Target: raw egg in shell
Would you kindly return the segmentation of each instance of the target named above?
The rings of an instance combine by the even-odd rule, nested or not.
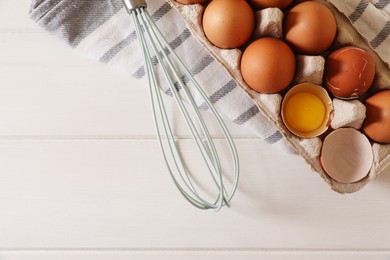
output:
[[[283,121],[288,130],[299,137],[310,138],[318,136],[324,133],[329,127],[333,114],[333,107],[332,102],[326,90],[320,86],[309,83],[302,83],[289,90],[283,99],[281,113]]]
[[[206,8],[203,15],[203,21],[202,21],[204,33],[209,41],[216,46],[223,49],[229,49],[241,47],[243,45],[248,41],[254,32],[255,20],[254,12],[250,5],[244,0],[213,0]]]
[[[250,88],[260,93],[276,93],[286,88],[290,84],[294,77],[296,68],[296,59],[294,54],[288,45],[282,41],[274,38],[270,38],[262,38],[255,41],[248,46],[242,55],[240,68],[243,78]]]
[[[329,48],[333,42],[335,38],[337,30],[337,26],[335,17],[330,9],[325,5],[321,3],[312,1],[308,1],[297,5],[290,10],[287,15],[284,22],[285,38],[295,51],[300,54],[311,55],[317,55],[323,52]]]

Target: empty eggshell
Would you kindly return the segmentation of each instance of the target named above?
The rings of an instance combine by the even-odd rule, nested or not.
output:
[[[254,34],[254,38],[267,37],[265,36],[281,39],[283,36],[283,12],[278,8],[267,8],[256,12],[255,11],[256,23]]]
[[[334,116],[330,126],[334,129],[345,127],[352,127],[356,129],[360,129],[366,116],[366,107],[359,100],[345,101],[338,99],[334,99],[333,102],[334,112]]]
[[[371,54],[364,50],[353,46],[347,46],[333,52],[327,57],[326,62],[325,74],[326,88],[336,97],[346,99],[360,98],[370,87],[373,82],[375,75],[375,61]]]
[[[365,135],[353,128],[341,128],[331,132],[324,140],[320,160],[323,168],[328,175],[335,180],[342,183],[354,183],[366,177],[372,167],[373,161],[373,151],[370,143],[368,139]]]

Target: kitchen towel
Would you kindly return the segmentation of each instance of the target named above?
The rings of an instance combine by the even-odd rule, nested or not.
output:
[[[117,67],[137,79],[144,79],[145,73],[133,23],[123,6],[122,0],[33,0],[31,6],[30,17],[46,30],[62,39],[73,47],[104,63]],[[184,22],[176,11],[164,0],[149,0],[148,5],[148,10],[174,50],[183,60],[224,118],[253,131],[271,145],[277,143],[287,147],[281,134],[259,111],[254,103],[236,84],[222,67],[203,48],[194,38],[186,27]],[[387,16],[390,12],[390,0],[353,0],[348,2],[349,9],[345,13],[352,23],[368,28],[373,39],[368,39],[373,47],[390,56],[390,44],[388,38],[390,31],[390,21],[384,24],[377,23],[372,26],[370,17],[377,17],[377,12]],[[205,105],[200,103],[199,106],[208,109]]]

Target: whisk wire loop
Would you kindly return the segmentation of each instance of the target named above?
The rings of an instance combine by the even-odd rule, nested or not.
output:
[[[153,87],[158,85],[156,75],[153,70],[151,60],[146,57],[150,57],[150,54],[148,48],[146,48],[147,44],[143,34],[140,34],[140,39],[142,48],[145,48],[145,52],[143,52],[143,56],[145,64],[145,68],[147,71],[148,80],[151,84],[149,86],[152,108],[156,110],[154,98],[152,97],[157,97],[157,103],[159,108],[162,113],[162,118],[164,130],[168,138],[168,143],[169,149],[171,154],[175,154],[175,156],[172,156],[176,167],[177,171],[187,171],[182,162],[181,157],[179,157],[180,159],[176,161],[176,156],[180,155],[180,153],[177,153],[178,149],[174,140],[173,134],[168,120],[166,119],[168,118],[161,94],[160,89]],[[168,160],[164,146],[162,143],[162,138],[160,133],[160,129],[159,125],[157,121],[156,115],[154,112],[154,120],[160,146],[170,174],[179,190],[190,203],[199,208],[205,209],[205,207],[212,207],[212,204],[202,199],[197,193],[188,176],[188,173],[184,174],[179,174],[187,186],[191,191],[195,193],[195,199],[183,189],[181,187],[176,179],[168,162]],[[140,25],[134,14],[132,15],[136,25]],[[140,26],[135,29],[140,33],[141,31]],[[183,178],[184,175],[186,179]]]
[[[139,10],[144,19],[144,22],[148,24],[147,30],[147,34],[157,41],[152,41],[152,45],[158,60],[161,63],[165,61],[167,64],[168,68],[164,66],[162,66],[166,80],[171,84],[169,85],[174,87],[172,80],[169,76],[170,71],[167,70],[169,68],[177,81],[181,88],[184,92],[188,101],[189,101],[198,121],[202,126],[203,133],[206,137],[206,142],[207,146],[203,143],[199,133],[191,119],[191,118],[184,104],[182,99],[179,94],[177,89],[173,87],[171,89],[179,106],[183,116],[186,120],[185,121],[190,129],[193,137],[199,147],[202,151],[202,155],[207,164],[209,171],[213,173],[213,178],[218,188],[223,188],[221,175],[219,175],[219,181],[215,178],[221,170],[220,162],[218,156],[214,143],[211,137],[203,119],[197,106],[193,98],[189,92],[188,87],[184,83],[182,79],[174,68],[172,63],[170,61],[165,52],[159,52],[160,55],[157,54],[158,48],[163,49],[163,47],[159,41],[157,40],[159,36],[154,31],[148,29],[155,27],[145,17],[141,10]],[[211,156],[212,161],[210,163],[210,155],[208,151],[211,151]],[[155,43],[158,45],[156,49]],[[171,49],[170,52],[174,52]],[[217,166],[217,169],[214,167]],[[150,33],[153,35],[148,34]]]
[[[140,46],[149,85],[150,99],[158,141],[168,170],[176,186],[185,199],[197,208],[218,211],[224,206],[230,206],[230,202],[237,188],[239,175],[239,164],[237,152],[232,137],[218,112],[190,72],[173,50],[159,29],[146,9],[146,2],[139,7],[128,8],[128,12],[133,19]],[[190,172],[184,163],[184,159],[176,142],[159,86],[160,86],[159,78],[153,64],[150,49],[156,58],[171,92],[178,106],[180,112],[198,148],[218,192],[214,201],[209,202],[200,195],[193,184]],[[233,163],[232,187],[228,192],[223,181],[224,175],[218,153],[210,133],[198,107],[186,83],[185,79],[202,98],[214,116],[227,142]],[[193,117],[187,109],[186,104],[191,106]],[[164,145],[162,132],[164,133],[167,145]],[[184,76],[180,75],[176,67],[179,67]],[[195,125],[193,118],[199,125],[199,130]],[[131,6],[131,0],[126,6]],[[177,171],[176,176],[173,169]],[[137,3],[143,1],[137,0]]]
[[[209,171],[212,172],[211,171],[215,172],[217,170],[213,167],[215,167],[209,159],[210,155],[206,156],[205,155],[207,151],[203,143],[197,130],[193,124],[193,122],[188,120],[185,121],[190,125],[188,125],[190,129],[194,139],[197,141],[198,148],[202,150],[202,155],[204,159],[208,164]],[[189,115],[184,105],[182,100],[178,94],[177,90],[176,89],[172,89],[172,90],[175,95],[175,99],[178,103],[180,108],[180,112],[181,110],[185,118],[189,118]],[[185,174],[186,179],[191,186],[191,190],[196,194],[198,199],[201,199],[198,195],[194,187],[191,182],[187,171],[184,168]],[[221,179],[219,184],[214,178],[215,183],[219,189],[222,185],[222,181]],[[164,75],[168,75],[167,68],[163,67],[164,73],[165,71]],[[181,155],[182,154],[178,153],[177,154],[179,161],[181,161]],[[218,197],[216,201],[221,200],[219,203],[220,204],[222,203],[222,197]],[[216,202],[213,203],[205,202],[209,205],[215,204]],[[178,81],[178,76],[176,72],[176,78]],[[158,62],[163,62],[160,58]],[[181,86],[185,87],[182,82]],[[179,176],[183,177],[183,173]],[[171,79],[167,78],[168,82]],[[215,169],[210,169],[210,167],[212,167]],[[203,201],[202,199],[203,203],[205,203],[204,199]],[[213,160],[219,160],[217,159],[219,158],[215,159]],[[159,92],[159,96],[161,95]],[[213,143],[210,144],[213,145]],[[187,187],[189,187],[188,184]]]

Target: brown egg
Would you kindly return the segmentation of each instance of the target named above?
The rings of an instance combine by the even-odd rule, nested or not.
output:
[[[366,118],[363,125],[363,132],[369,137],[376,142],[383,143],[390,143],[390,90],[385,90],[375,94],[366,100],[365,103],[367,110],[366,114]]]
[[[294,0],[277,0],[279,1],[271,0],[249,0],[256,8],[261,9],[272,7],[276,7],[282,9],[283,9],[289,6]]]
[[[324,4],[312,1],[308,1],[297,5],[289,11],[284,21],[285,39],[298,54],[317,55],[323,52],[330,47],[333,42],[336,35],[337,27],[336,20],[331,10],[326,6]]]
[[[176,2],[187,5],[190,4],[203,4],[207,2],[209,0],[176,0]]]
[[[375,61],[371,54],[362,49],[352,46],[348,46],[337,50],[330,54],[326,60],[325,79],[326,88],[336,97],[346,99],[358,98],[364,94],[370,87],[374,79],[375,73]]]
[[[245,44],[250,38],[254,30],[255,20],[254,12],[250,5],[244,0],[213,0],[205,9],[203,17],[203,28],[206,36],[210,42],[220,48],[226,49],[237,48]]]
[[[294,54],[288,45],[282,41],[274,38],[261,38],[250,44],[244,52],[241,61],[241,71],[243,78],[250,88],[260,93],[275,93],[280,91],[287,87],[293,79],[296,67],[296,60]]]

